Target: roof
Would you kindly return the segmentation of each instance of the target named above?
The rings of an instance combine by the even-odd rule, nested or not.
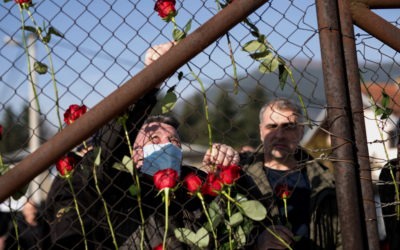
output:
[[[390,100],[388,107],[392,109],[393,111],[392,115],[394,115],[398,118],[400,118],[400,85],[393,83],[384,84],[382,83],[367,83],[361,85],[362,99],[364,105],[368,105],[369,101],[368,100],[371,96],[375,103],[380,104],[382,100],[382,93],[386,93],[389,96]],[[313,127],[313,128],[306,131],[300,144],[303,146],[310,142],[312,140],[319,129],[319,127],[323,125],[326,121],[327,116],[327,112],[325,109],[320,111],[320,113],[317,118]]]
[[[399,117],[400,117],[400,87],[398,84],[394,83],[383,84],[371,83],[367,83],[362,85],[361,84],[361,89],[362,93],[368,97],[371,97],[374,101],[375,103],[380,104],[382,100],[383,93],[386,93],[390,99],[390,101],[388,107],[389,108],[393,110],[393,114]]]

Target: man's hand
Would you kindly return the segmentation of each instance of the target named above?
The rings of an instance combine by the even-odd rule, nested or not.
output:
[[[28,224],[32,226],[36,226],[37,224],[36,218],[37,210],[36,206],[31,202],[29,201],[27,201],[24,206],[22,212],[24,216],[25,220]]]
[[[203,165],[207,166],[212,165],[217,165],[222,164],[220,165],[227,166],[233,164],[238,164],[239,162],[239,156],[238,152],[231,147],[227,145],[224,144],[214,143],[211,150],[209,148],[203,158]]]
[[[150,65],[152,63],[168,51],[177,43],[175,42],[169,42],[165,43],[153,46],[149,49],[147,50],[144,61],[146,66]]]
[[[294,241],[293,237],[294,237],[293,233],[287,228],[283,226],[279,225],[275,225],[277,226],[271,226],[260,234],[257,240],[257,245],[256,249],[260,250],[277,249],[287,249]]]

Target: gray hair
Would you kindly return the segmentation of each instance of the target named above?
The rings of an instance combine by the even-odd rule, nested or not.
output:
[[[298,117],[302,117],[302,111],[300,107],[295,104],[289,99],[281,97],[279,97],[263,105],[259,113],[259,117],[260,123],[263,121],[263,117],[265,110],[269,107],[273,107],[278,110],[289,110],[294,112]]]

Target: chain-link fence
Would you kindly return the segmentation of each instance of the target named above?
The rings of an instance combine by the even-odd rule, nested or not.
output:
[[[33,5],[4,1],[0,6],[0,35],[2,39],[0,46],[0,99],[1,107],[0,122],[2,126],[0,146],[2,173],[4,173],[66,127],[63,115],[72,104],[85,105],[89,110],[145,68],[145,54],[150,47],[180,39],[193,32],[227,6],[227,1],[176,1],[177,15],[168,22],[157,14],[154,1],[34,1]],[[314,1],[269,1],[208,46],[164,81],[157,95],[158,102],[153,109],[152,114],[168,113],[180,121],[179,131],[183,149],[183,163],[201,168],[203,156],[211,143],[224,143],[242,152],[257,150],[261,142],[259,132],[259,112],[262,105],[277,97],[286,97],[301,107],[304,119],[304,136],[300,143],[315,161],[321,162],[333,172],[335,163],[342,161],[331,154],[330,136],[336,136],[331,129],[326,110],[327,104],[324,83],[316,5]],[[375,187],[389,187],[382,198],[376,195],[377,221],[380,241],[390,234],[384,226],[384,221],[398,220],[399,192],[395,188],[398,147],[398,124],[400,115],[399,52],[355,26],[355,43],[357,52],[367,143]],[[57,189],[71,195],[67,180],[59,178],[54,165],[32,180],[20,199],[7,199],[1,205],[1,239],[16,247],[47,249],[51,241],[64,233],[50,231],[49,220],[43,215],[53,208],[54,224],[75,207],[71,198],[66,204],[59,200],[60,194],[50,193],[54,199],[48,198],[53,180],[64,180]],[[95,179],[87,176],[89,171],[76,172],[76,185],[86,187],[75,191],[79,201],[87,238],[59,244],[80,247],[88,240],[89,248],[116,241],[120,244],[138,244],[128,232],[140,239],[140,230],[126,229],[129,225],[141,223],[139,211],[126,204],[126,196],[130,202],[137,202],[130,185],[126,183],[111,190],[96,190]],[[111,218],[116,234],[111,238],[106,212],[97,222],[92,210],[103,209],[102,200],[107,200],[109,209],[130,215]],[[375,11],[393,25],[399,27],[399,11],[387,9]],[[79,216],[75,216],[64,230],[81,234]],[[96,142],[92,139],[78,146],[72,151],[80,153]],[[37,207],[36,218],[29,222],[29,215],[30,203]],[[124,154],[111,148],[108,157],[121,159]],[[133,106],[135,121],[140,125],[142,113],[137,111],[138,104]],[[157,244],[149,240],[144,248],[152,248]],[[145,204],[144,210],[151,210],[152,204]],[[179,208],[170,208],[187,212],[181,203]],[[89,163],[88,169],[93,170],[95,161]],[[145,190],[153,186],[143,181]],[[144,104],[154,105],[152,101],[145,99]],[[132,183],[132,180],[121,179],[117,181]],[[49,207],[46,199],[52,201],[53,207]],[[108,183],[105,176],[99,183]],[[164,229],[159,224],[159,235]],[[91,191],[83,192],[89,186]],[[137,216],[132,223],[131,216]],[[90,195],[96,196],[95,202]]]

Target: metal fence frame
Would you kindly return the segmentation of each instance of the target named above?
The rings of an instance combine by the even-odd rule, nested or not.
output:
[[[376,223],[376,216],[371,177],[367,146],[357,63],[353,25],[357,25],[396,50],[400,50],[399,30],[371,12],[369,8],[400,8],[400,0],[344,0],[332,1],[316,0],[317,12],[328,112],[329,124],[335,136],[331,138],[335,156],[343,160],[334,164],[338,196],[339,214],[342,227],[342,239],[344,249],[380,249]],[[236,0],[195,31],[156,62],[143,70],[106,98],[73,124],[64,129],[33,153],[29,155],[14,168],[0,178],[0,201],[3,201],[46,169],[60,157],[82,141],[86,139],[99,128],[133,103],[143,94],[147,92],[174,72],[192,58],[258,8],[267,2],[266,0]]]

